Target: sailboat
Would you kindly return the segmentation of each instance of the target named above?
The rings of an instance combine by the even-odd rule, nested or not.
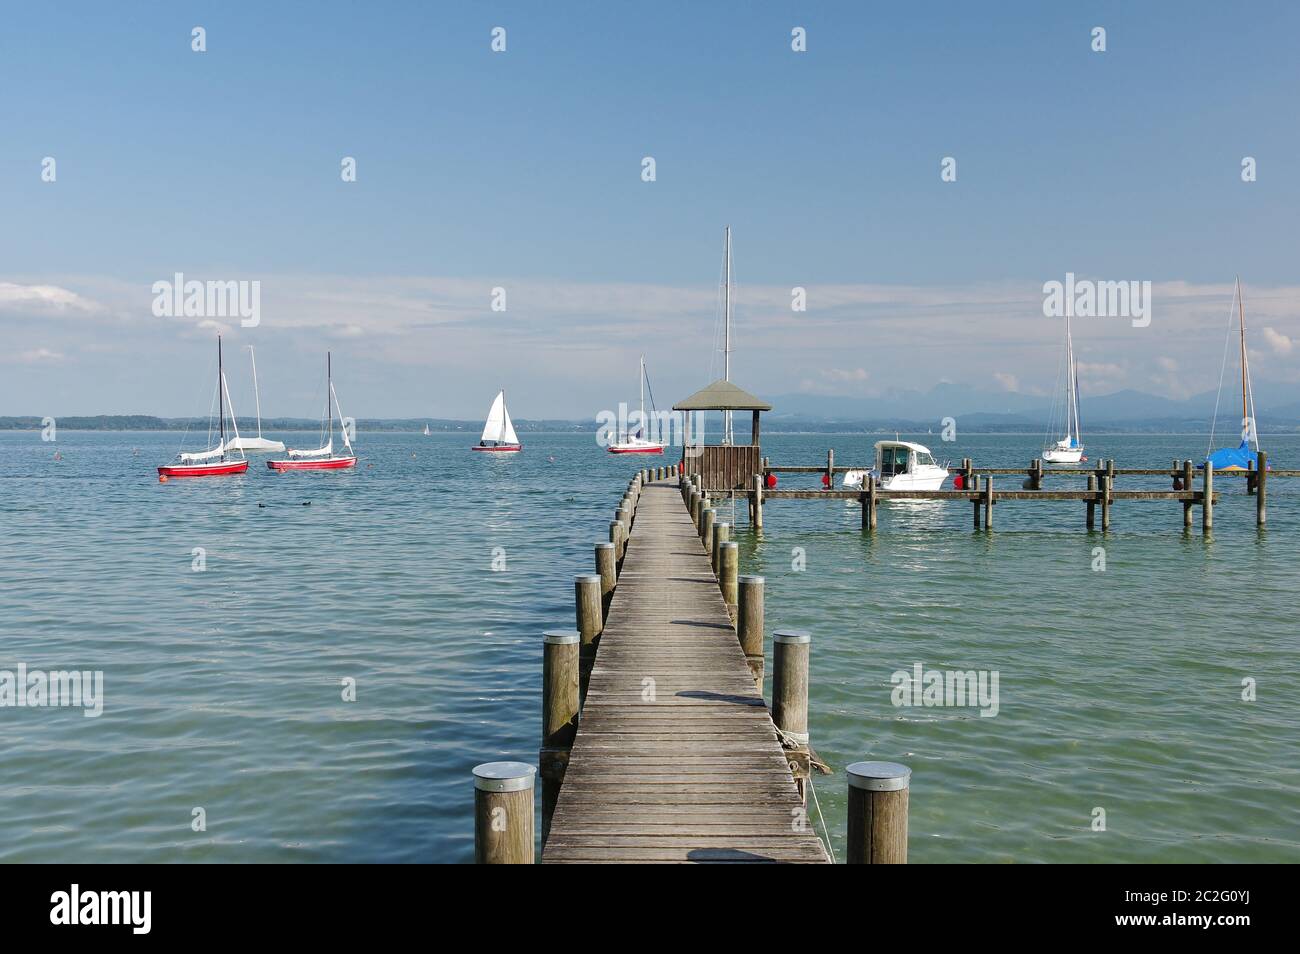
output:
[[[636,432],[625,435],[624,440],[615,442],[608,447],[608,452],[614,454],[662,454],[664,450],[663,443],[646,439],[647,419],[645,408],[645,394],[647,383],[644,355],[640,361],[640,411],[639,426]]]
[[[209,450],[195,453],[182,453],[178,455],[179,463],[159,466],[157,470],[160,478],[216,476],[245,473],[249,465],[241,449],[239,461],[228,459],[226,451],[237,448],[226,443],[225,409],[230,400],[223,367],[221,335],[218,335],[218,376],[217,380],[218,404],[219,438],[217,446]],[[232,427],[235,432],[235,441],[238,442],[238,432],[232,407],[231,411]]]
[[[1067,307],[1065,316],[1064,437],[1045,447],[1041,456],[1043,461],[1049,463],[1076,464],[1085,460],[1079,418],[1079,393],[1077,371],[1071,333],[1071,308]]]
[[[285,445],[281,442],[263,438],[260,414],[260,397],[253,345],[249,345],[248,349],[250,353],[256,409],[258,434],[257,438],[235,438],[229,446],[233,449],[248,451],[279,452],[285,450]]]
[[[327,436],[327,442],[319,448],[307,450],[288,449],[288,459],[268,460],[268,468],[279,472],[291,470],[335,470],[355,467],[357,460],[348,436],[348,429],[332,381],[332,355],[327,351],[327,385],[322,430]],[[333,417],[331,413],[331,400],[338,415],[343,443],[347,453],[335,456],[333,442]]]
[[[429,425],[426,423],[423,430],[423,436],[431,436],[431,431]]]
[[[1240,444],[1234,448],[1223,448],[1207,454],[1207,459],[1216,471],[1246,471],[1258,465],[1257,453],[1259,448],[1258,437],[1254,423],[1253,391],[1250,381],[1244,322],[1244,298],[1239,277],[1236,281],[1234,296],[1238,316],[1241,377],[1241,395],[1242,427]],[[1212,423],[1210,442],[1213,443],[1214,425],[1217,420],[1218,403],[1216,398],[1215,419]],[[1228,338],[1225,342],[1224,365],[1226,370]],[[1223,370],[1221,370],[1220,393],[1222,389]],[[1198,464],[1198,469],[1202,469],[1205,464]]]
[[[479,444],[473,447],[473,451],[504,453],[515,453],[522,450],[522,445],[518,439],[505,403],[504,391],[500,390],[494,399],[488,414]]]

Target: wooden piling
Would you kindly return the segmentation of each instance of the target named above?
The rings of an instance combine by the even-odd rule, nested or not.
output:
[[[1109,531],[1111,522],[1111,484],[1112,478],[1109,471],[1101,475],[1100,484],[1101,514],[1101,528],[1103,532]]]
[[[475,837],[475,864],[532,864],[534,860],[534,782],[536,771],[533,766],[518,762],[492,762],[478,765],[473,770],[475,785],[474,831]]]
[[[866,527],[869,531],[873,531],[877,528],[878,512],[878,486],[876,476],[868,473],[865,478],[866,486],[866,510],[864,517]]]
[[[991,476],[987,476],[983,483],[984,521],[984,526],[986,530],[992,530],[993,526],[993,508],[994,504],[993,485],[993,480]]]
[[[809,632],[801,630],[778,630],[773,635],[773,650],[774,654],[772,720],[781,735],[789,767],[799,787],[800,796],[805,798],[811,768],[809,744],[808,715],[809,658],[811,637]]]
[[[1095,526],[1095,514],[1096,504],[1094,498],[1089,497],[1086,506],[1086,529],[1093,530]],[[1087,488],[1090,493],[1095,493],[1098,488],[1098,478],[1096,473],[1089,473],[1087,483]]]
[[[763,502],[762,497],[764,488],[762,474],[755,474],[753,477],[753,486],[754,490],[753,497],[752,524],[755,530],[761,530],[763,527]]]
[[[834,486],[834,453],[833,449],[828,449],[827,456],[827,462],[826,473],[828,480],[828,486]]]
[[[1258,462],[1256,478],[1256,496],[1257,526],[1262,527],[1266,526],[1266,488],[1268,471],[1267,462],[1267,452],[1260,449],[1257,453]]]
[[[1203,477],[1202,510],[1202,525],[1203,533],[1208,533],[1212,531],[1213,519],[1213,478],[1214,470],[1213,463],[1207,458],[1204,464]]]
[[[721,550],[723,545],[730,541],[730,525],[726,522],[715,522],[713,528],[711,562],[715,576],[721,582]]]
[[[617,563],[614,544],[609,542],[597,542],[594,547],[595,555],[595,568],[601,580],[602,618],[607,618],[609,607],[617,581]]]
[[[616,562],[621,562],[624,554],[624,542],[623,527],[620,521],[612,521],[609,526],[609,538],[614,547]]]
[[[848,782],[847,864],[906,864],[907,858],[909,789],[911,770],[898,763],[864,761],[851,764],[846,770]]]
[[[1183,491],[1193,491],[1193,462],[1188,458],[1182,462],[1183,484]],[[1190,530],[1193,525],[1193,510],[1194,502],[1186,499],[1183,503],[1183,525],[1185,530]]]
[[[981,526],[980,516],[981,502],[978,496],[972,498],[973,520],[973,530],[979,530]],[[980,477],[972,474],[966,487],[978,494],[980,491]]]
[[[551,630],[543,633],[543,683],[542,742],[539,754],[539,773],[542,779],[542,845],[545,846],[555,805],[568,763],[577,725],[580,702],[580,633],[575,630]]]
[[[597,644],[604,627],[601,594],[602,577],[594,574],[580,574],[575,577],[575,607],[576,627],[581,637],[580,654],[580,695],[584,699],[596,655]]]
[[[722,595],[730,617],[734,624],[738,617],[738,567],[739,561],[738,544],[734,542],[726,542],[721,545],[719,557],[720,567],[719,579]]]
[[[760,695],[763,687],[764,667],[764,598],[765,580],[763,576],[745,575],[738,578],[738,638],[748,666]]]
[[[712,555],[714,531],[716,516],[716,511],[711,508],[703,511],[700,529],[700,536],[705,550],[709,555],[712,561]]]

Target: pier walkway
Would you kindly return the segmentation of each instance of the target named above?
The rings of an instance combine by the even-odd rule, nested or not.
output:
[[[828,862],[825,852],[813,830],[762,695],[757,691],[708,558],[674,480],[649,482],[642,487],[624,560],[605,622],[577,731],[542,856],[543,863]]]

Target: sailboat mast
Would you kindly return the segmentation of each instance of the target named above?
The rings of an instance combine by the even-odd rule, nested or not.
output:
[[[1237,276],[1237,292],[1239,311],[1240,351],[1242,389],[1242,415],[1243,427],[1248,426],[1249,411],[1248,406],[1248,379],[1244,321],[1244,304],[1239,276]]]
[[[250,360],[252,364],[252,371],[255,394],[255,402],[258,425],[258,435],[259,441],[262,437],[262,430],[260,416],[260,397],[258,385],[254,349],[252,345],[249,345],[250,355]]]
[[[332,392],[332,378],[331,353],[327,350],[327,383],[325,407],[325,415],[328,425],[329,442],[332,444],[332,417],[330,409],[330,405]]]
[[[724,380],[730,382],[731,330],[731,247],[730,228],[728,224],[725,228],[724,254]],[[733,439],[732,416],[731,411],[724,411],[724,444],[731,444]]]
[[[640,395],[640,409],[639,430],[643,438],[647,432],[645,424],[645,371],[644,356],[642,355],[640,359],[639,387]]]
[[[1067,313],[1066,320],[1068,365],[1067,370],[1068,378],[1066,383],[1068,398],[1069,420],[1067,424],[1067,436],[1081,437],[1078,426],[1078,408],[1077,373],[1072,338],[1071,316]]]
[[[223,368],[221,335],[218,334],[218,377],[219,413],[221,459],[225,461],[224,394],[224,375]]]

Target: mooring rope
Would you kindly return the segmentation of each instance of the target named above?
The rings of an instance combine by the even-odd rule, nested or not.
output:
[[[818,840],[822,840],[833,864],[837,863],[831,842],[829,832],[811,776],[808,778],[808,788],[812,793],[814,802],[822,828],[824,839],[820,835]]]

